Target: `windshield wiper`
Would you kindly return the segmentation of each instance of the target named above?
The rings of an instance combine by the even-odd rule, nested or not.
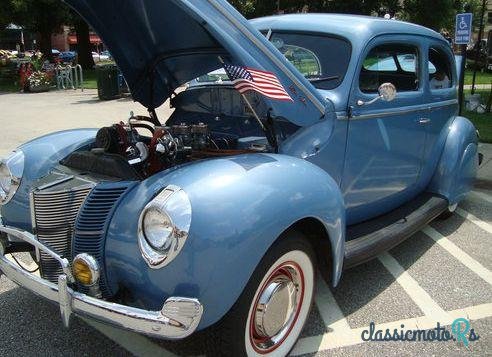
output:
[[[318,83],[326,81],[336,80],[340,78],[339,76],[328,76],[328,77],[310,78],[308,78],[309,81],[313,83]]]

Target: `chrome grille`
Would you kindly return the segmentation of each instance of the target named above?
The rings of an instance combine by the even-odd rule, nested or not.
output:
[[[88,195],[94,186],[94,184],[79,179],[72,176],[66,176],[65,179],[59,179],[51,184],[47,184],[39,187],[32,192],[31,201],[32,208],[33,227],[39,241],[50,247],[56,252],[62,256],[71,260],[71,245],[75,221],[80,208]],[[56,283],[59,276],[62,272],[58,262],[44,253],[40,251],[40,271],[43,278]]]

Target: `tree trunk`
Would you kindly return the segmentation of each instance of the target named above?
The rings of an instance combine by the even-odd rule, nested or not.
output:
[[[53,59],[52,50],[52,46],[51,39],[52,33],[49,31],[42,31],[44,32],[40,32],[40,38],[39,49],[43,55],[43,59],[48,59],[51,63]]]
[[[80,18],[75,23],[75,28],[77,40],[77,46],[78,62],[85,70],[93,68],[95,64],[92,55],[90,40],[89,28],[87,24],[84,20]]]

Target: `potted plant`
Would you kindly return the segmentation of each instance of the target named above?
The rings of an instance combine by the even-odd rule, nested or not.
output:
[[[40,71],[35,71],[29,75],[27,82],[27,88],[29,92],[44,92],[49,91],[51,84],[50,78],[49,77],[47,73]]]

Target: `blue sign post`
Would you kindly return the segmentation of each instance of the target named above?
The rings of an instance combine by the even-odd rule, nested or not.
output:
[[[463,114],[462,113],[463,96],[464,86],[464,76],[466,61],[466,50],[467,44],[471,41],[472,25],[472,19],[473,15],[470,13],[462,13],[456,15],[455,36],[455,44],[460,45],[461,51],[461,63],[459,77],[459,88],[458,92],[459,100],[459,115]]]
[[[462,13],[456,15],[455,38],[455,44],[462,45],[467,44],[471,41],[472,25],[472,19],[473,15],[470,13]]]

